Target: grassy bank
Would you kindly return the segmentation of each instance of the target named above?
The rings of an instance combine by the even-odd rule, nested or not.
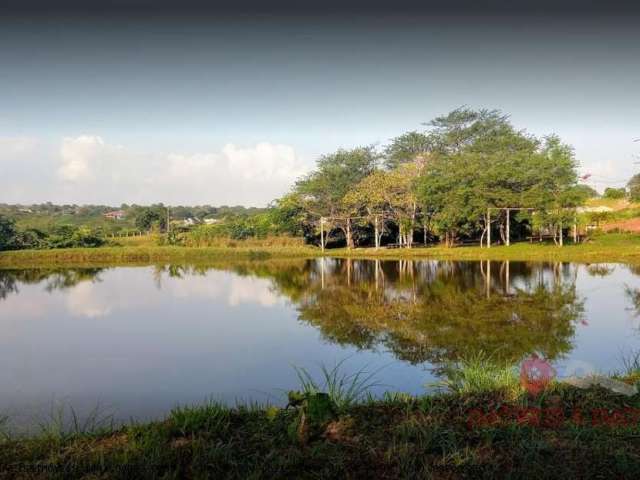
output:
[[[585,243],[576,244],[568,243],[561,247],[547,243],[529,242],[515,243],[509,246],[493,246],[489,249],[476,246],[464,246],[453,248],[447,248],[439,246],[425,248],[403,249],[381,249],[377,251],[370,249],[355,249],[350,251],[346,249],[337,249],[328,251],[329,255],[339,257],[366,258],[413,258],[426,257],[451,260],[503,260],[526,261],[553,261],[589,263],[604,262],[640,263],[640,235],[630,234],[613,233],[597,235]]]
[[[95,248],[83,248],[48,250],[29,250],[5,252],[0,252],[0,268],[38,267],[56,265],[60,266],[149,264],[158,263],[195,263],[220,260],[313,257],[323,254],[315,246],[282,246],[235,242],[233,246],[205,247],[157,246],[144,241],[137,240],[135,244]],[[614,234],[599,235],[585,243],[574,245],[570,243],[563,247],[547,244],[531,243],[517,243],[510,246],[495,246],[490,249],[475,247],[444,248],[439,246],[409,249],[391,249],[383,248],[377,251],[371,248],[343,249],[327,249],[325,256],[356,258],[432,258],[454,260],[503,260],[583,262],[587,263],[610,262],[640,263],[640,236],[632,234]]]
[[[515,397],[506,391],[473,391],[418,397],[389,394],[378,400],[366,399],[353,403],[339,404],[323,394],[308,396],[292,408],[245,406],[230,408],[214,403],[174,409],[165,420],[113,429],[103,428],[65,433],[53,430],[33,438],[0,440],[0,478],[216,478],[448,478],[636,478],[640,469],[640,395],[624,397],[600,388],[581,390],[558,383],[536,400],[521,395]]]
[[[25,250],[0,253],[0,268],[34,268],[48,266],[106,266],[129,265],[144,265],[162,263],[202,263],[225,260],[264,260],[274,258],[302,258],[317,255],[317,250],[311,247],[287,248],[277,247],[261,248],[239,247],[235,248],[223,247],[216,247],[194,248],[171,246],[124,246],[120,247],[82,248],[47,250]]]

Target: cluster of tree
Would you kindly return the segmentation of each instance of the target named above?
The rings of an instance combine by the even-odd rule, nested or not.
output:
[[[381,151],[371,146],[339,151],[320,158],[314,171],[297,182],[291,193],[274,203],[285,231],[304,234],[308,239],[324,244],[328,241],[341,241],[351,248],[357,244],[379,246],[384,238],[410,247],[417,237],[425,241],[437,239],[451,245],[461,239],[482,237],[490,229],[497,229],[504,239],[504,212],[499,210],[488,220],[488,208],[531,208],[511,219],[521,225],[534,226],[556,235],[573,223],[575,216],[573,209],[594,193],[579,184],[573,150],[556,136],[537,138],[513,127],[507,116],[496,110],[475,110],[459,108],[428,123],[425,132],[410,132],[395,138]]]
[[[45,203],[24,205],[22,204],[8,204],[4,203],[0,204],[0,214],[11,216],[23,216],[31,214],[35,214],[52,216],[65,215],[77,215],[86,217],[103,215],[105,213],[116,209],[115,207],[104,205],[85,205],[69,204],[57,205],[50,202]]]
[[[46,232],[38,229],[33,228],[21,229],[16,227],[15,220],[0,214],[0,251],[5,250],[32,249],[62,248],[83,247],[97,247],[104,244],[104,240],[98,232],[86,227],[79,227],[71,225],[59,225]]]
[[[228,215],[219,222],[211,225],[197,225],[188,229],[180,238],[180,243],[190,246],[205,246],[213,244],[220,239],[245,240],[251,238],[263,239],[272,236],[301,236],[302,231],[290,230],[287,219],[283,217],[283,210],[276,208],[270,208],[268,210],[250,215]]]
[[[640,202],[640,174],[635,174],[627,183],[626,188],[624,187],[617,188],[611,187],[606,188],[603,193],[603,198],[612,199],[628,199],[635,202]]]

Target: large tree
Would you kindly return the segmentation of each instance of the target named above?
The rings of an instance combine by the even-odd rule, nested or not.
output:
[[[346,150],[341,149],[334,153],[322,156],[317,163],[316,170],[297,182],[295,192],[300,195],[303,200],[306,210],[315,217],[314,223],[318,228],[320,218],[325,216],[329,219],[326,226],[329,230],[335,228],[342,231],[349,247],[353,246],[352,227],[350,217],[351,212],[346,210],[344,198],[359,182],[375,171],[380,157],[373,146],[369,146]]]
[[[365,178],[345,196],[344,203],[353,211],[366,214],[368,218],[367,222],[374,222],[375,247],[380,246],[380,238],[385,229],[386,222],[391,221],[398,225],[400,243],[408,247],[411,246],[415,222],[418,211],[418,201],[414,184],[422,167],[415,163],[404,163],[390,171],[377,171]]]
[[[558,137],[552,136],[540,141],[524,132],[515,130],[509,123],[506,117],[495,111],[482,111],[475,113],[465,110],[452,113],[436,122],[437,133],[442,139],[439,150],[429,158],[419,185],[419,196],[424,209],[433,219],[435,227],[447,245],[451,245],[460,234],[468,235],[491,228],[486,215],[488,208],[525,207],[537,208],[544,215],[545,223],[559,233],[572,214],[567,209],[580,203],[584,192],[577,189],[576,162],[571,148],[561,143]]]

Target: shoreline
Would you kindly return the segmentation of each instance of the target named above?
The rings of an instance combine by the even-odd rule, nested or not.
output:
[[[640,470],[640,395],[625,397],[596,386],[582,390],[556,382],[541,396],[534,398],[522,393],[514,396],[504,389],[416,396],[391,392],[378,399],[364,399],[341,406],[328,394],[292,392],[289,397],[292,409],[250,404],[227,407],[216,402],[176,407],[164,419],[121,426],[95,426],[67,431],[51,429],[32,437],[0,437],[0,477],[13,478],[68,478],[64,475],[117,478],[158,478],[164,476],[175,478],[338,478],[433,478],[458,478],[465,477],[500,478],[507,473],[518,478],[541,478],[547,475],[588,478],[629,478]]]
[[[607,234],[598,236],[588,243],[575,245],[569,244],[562,247],[545,244],[516,243],[509,246],[494,246],[490,249],[471,246],[448,248],[439,246],[421,247],[406,250],[382,248],[377,251],[372,248],[358,248],[351,250],[344,248],[329,249],[322,253],[318,247],[312,246],[289,247],[285,246],[261,246],[257,245],[225,247],[141,246],[118,246],[41,250],[23,250],[0,252],[0,269],[20,268],[59,267],[150,265],[162,263],[205,263],[214,261],[259,260],[327,257],[336,258],[400,260],[405,259],[466,260],[472,261],[489,260],[595,263],[617,263],[640,264],[640,236],[632,234]]]

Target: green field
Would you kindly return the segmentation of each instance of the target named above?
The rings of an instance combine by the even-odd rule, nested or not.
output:
[[[61,266],[147,264],[158,263],[193,263],[227,259],[256,259],[321,256],[322,252],[316,246],[299,246],[295,247],[262,245],[258,242],[245,243],[241,241],[233,242],[233,246],[207,247],[196,248],[175,246],[157,246],[147,237],[129,239],[125,245],[108,247],[13,251],[0,253],[0,268],[33,267],[53,265]],[[441,246],[407,249],[365,248],[347,249],[327,249],[323,255],[337,257],[362,258],[432,258],[452,260],[495,260],[583,262],[587,263],[608,262],[640,263],[640,236],[633,234],[601,234],[585,243],[574,245],[569,243],[562,247],[550,244],[526,243],[517,243],[510,246],[495,246],[491,248],[467,247],[446,248]]]

